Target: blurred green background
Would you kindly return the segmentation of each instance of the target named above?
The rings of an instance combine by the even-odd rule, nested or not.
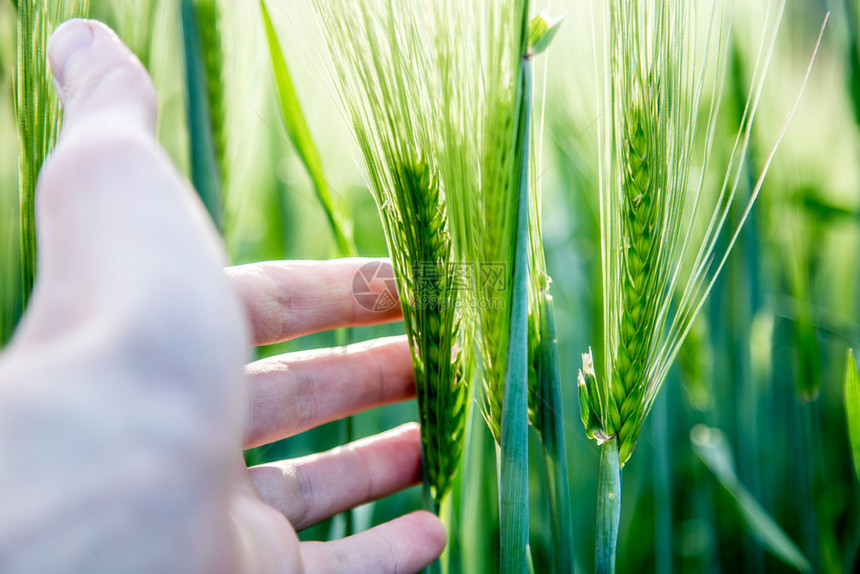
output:
[[[842,391],[847,347],[860,347],[860,65],[858,0],[798,0],[789,2],[763,97],[741,193],[748,194],[797,94],[825,13],[833,11],[811,79],[752,215],[659,398],[634,456],[624,470],[624,501],[619,548],[619,572],[777,572],[793,570],[763,548],[773,525],[756,522],[755,502],[772,517],[812,563],[814,572],[860,572],[860,492],[848,445]],[[582,352],[599,340],[601,328],[600,255],[597,207],[597,102],[591,10],[587,2],[555,0],[550,10],[569,13],[545,60],[539,62],[536,86],[546,88],[541,174],[546,248],[558,318],[578,561],[584,572],[592,565],[598,449],[585,435],[579,420],[575,377]],[[235,264],[274,259],[318,259],[336,256],[335,244],[309,180],[282,127],[258,2],[223,0],[221,4],[229,178],[224,187],[224,240]],[[310,8],[297,0],[272,0],[269,4],[338,209],[350,220],[361,256],[385,256],[386,248],[376,208],[365,183],[361,161],[327,83]],[[181,170],[188,171],[189,159],[179,0],[94,1],[91,15],[111,25],[143,59],[153,75],[160,98],[159,137]],[[12,93],[16,43],[15,11],[10,2],[0,1],[0,306],[5,339],[20,314],[17,149]],[[468,563],[495,572],[497,548],[475,545],[467,530],[478,527],[494,536],[494,455],[488,442],[467,453],[462,483],[454,493],[456,533],[451,543],[452,571],[470,571]],[[743,108],[758,43],[756,24],[767,2],[736,4],[735,39],[731,47],[724,106],[712,161],[715,173],[726,161]],[[330,448],[345,440],[345,424],[334,423],[247,454],[250,461],[276,460]],[[402,333],[400,324],[315,335],[257,351],[262,356]],[[418,488],[353,511],[351,529],[361,529],[421,506]],[[532,480],[531,546],[537,572],[547,571],[549,535],[547,512],[536,475]],[[364,412],[354,418],[354,436],[367,436],[417,417],[414,402]],[[698,448],[733,462],[737,480],[750,496],[739,501],[734,483],[719,480],[696,453]],[[303,538],[322,539],[343,534],[346,525],[342,516],[303,532]],[[151,12],[151,24],[134,16]]]

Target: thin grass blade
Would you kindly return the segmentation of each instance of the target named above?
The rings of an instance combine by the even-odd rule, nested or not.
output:
[[[518,199],[510,326],[502,408],[500,460],[501,571],[505,573],[528,572],[527,553],[529,528],[528,479],[528,260],[529,241],[528,220],[529,207],[528,174],[532,80],[529,60],[524,58],[522,69],[523,103],[521,107],[519,139],[520,177]]]
[[[735,470],[732,453],[722,432],[718,429],[698,425],[691,431],[691,440],[694,452],[714,475],[734,501],[742,519],[752,535],[767,551],[780,560],[799,571],[806,572],[811,571],[811,564],[804,554],[778,524],[740,481]]]
[[[278,99],[283,124],[289,138],[310,177],[317,197],[324,210],[341,256],[355,256],[357,251],[353,240],[346,231],[347,227],[335,208],[324,173],[319,153],[312,137],[294,86],[290,70],[264,0],[260,0],[273,69],[278,91]]]

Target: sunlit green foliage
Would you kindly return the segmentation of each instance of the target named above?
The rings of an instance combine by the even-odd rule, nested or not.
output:
[[[721,96],[722,110],[710,132],[700,126],[688,141],[661,140],[661,146],[691,143],[697,156],[710,149],[710,168],[703,173],[699,156],[693,160],[680,219],[686,222],[694,194],[703,194],[701,210],[722,209],[724,232],[697,269],[694,240],[680,271],[661,328],[653,330],[662,367],[653,366],[640,408],[656,397],[653,413],[635,424],[640,441],[623,468],[624,504],[618,523],[617,570],[699,572],[780,572],[809,565],[814,572],[856,572],[860,547],[860,492],[855,468],[851,393],[846,393],[846,347],[860,347],[860,132],[857,121],[860,68],[857,2],[829,3],[836,10],[802,102],[772,162],[769,154],[793,106],[824,16],[821,2],[789,2],[764,83],[758,67],[772,36],[761,33],[778,4],[734,2],[733,41],[711,44],[713,62],[723,61],[724,76],[695,59],[697,78],[704,74],[700,99],[682,108],[708,123]],[[543,218],[529,229],[544,244],[545,262],[532,247],[530,264],[546,272],[530,276],[529,352],[531,441],[529,452],[529,548],[536,572],[559,572],[547,485],[558,469],[540,453],[551,427],[564,438],[571,463],[565,478],[574,495],[568,524],[577,543],[570,557],[579,572],[593,569],[599,447],[582,432],[576,374],[583,349],[594,346],[594,381],[585,385],[585,421],[595,431],[604,427],[597,389],[614,377],[612,339],[630,348],[603,320],[600,187],[610,188],[609,170],[595,156],[611,147],[605,124],[614,115],[600,86],[605,38],[601,2],[533,1],[528,15],[568,13],[546,50],[533,58],[535,94],[533,164],[530,203],[543,205]],[[233,261],[328,257],[338,249],[305,159],[283,126],[283,108],[272,71],[272,53],[258,2],[219,1],[223,87],[223,152],[229,168],[223,175],[225,238]],[[448,81],[430,85],[452,104],[438,133],[445,146],[404,164],[402,175],[445,198],[453,257],[503,261],[516,251],[500,237],[513,237],[492,197],[479,195],[481,188],[511,191],[493,183],[500,155],[481,151],[510,145],[518,63],[514,53],[490,67],[491,39],[476,40],[483,25],[513,23],[490,18],[489,0],[392,0],[378,3],[379,9],[436,6],[441,15],[427,20],[440,42],[426,44]],[[269,0],[267,6],[335,207],[352,226],[359,255],[384,257],[389,249],[373,195],[368,191],[362,152],[351,136],[316,48],[325,45],[309,3]],[[442,513],[449,525],[448,573],[500,570],[496,442],[481,412],[496,413],[483,392],[463,399],[477,402],[463,428],[465,461],[451,482]],[[189,134],[178,0],[119,0],[91,4],[92,14],[116,28],[152,72],[159,92],[159,136],[182,171],[189,173]],[[9,339],[21,309],[22,272],[18,249],[19,184],[36,177],[19,166],[14,94],[18,93],[16,12],[26,1],[0,2],[0,339]],[[503,396],[505,356],[501,350],[510,311],[477,312],[458,324],[463,343],[489,334],[482,358],[489,390]],[[566,417],[546,426],[556,411],[540,393],[544,369],[542,303],[550,278],[558,341],[559,397]],[[339,427],[327,426],[254,451],[256,462],[321,451],[342,441]],[[414,489],[365,506],[352,515],[360,530],[421,506],[421,493]],[[354,428],[361,437],[419,416],[415,401],[358,415]],[[264,354],[338,344],[328,332],[259,351]],[[303,531],[304,539],[327,539],[344,533],[336,519]],[[711,2],[697,2],[691,16],[698,29],[697,50],[702,48]],[[742,122],[749,93],[761,88],[755,131]],[[507,103],[480,117],[463,104],[493,97]],[[44,131],[25,130],[31,143],[52,131],[51,106],[30,107],[44,117]],[[357,340],[404,332],[402,325],[358,329]],[[712,289],[704,305],[682,304],[687,277],[699,277],[688,298],[691,303]],[[745,209],[767,164],[771,169],[753,211]],[[737,194],[730,206],[713,198],[737,180]],[[744,162],[732,154],[739,133],[750,144]],[[732,240],[734,253],[712,287],[713,274]],[[26,91],[31,103],[52,91],[42,75],[41,87]],[[705,234],[709,221],[694,229],[682,222],[678,234]],[[725,38],[729,30],[720,24],[711,30],[711,39]],[[630,308],[634,297],[621,298],[617,309]],[[744,230],[735,238],[731,232],[746,218]],[[472,203],[451,201],[459,192]],[[654,186],[641,177],[630,182]]]

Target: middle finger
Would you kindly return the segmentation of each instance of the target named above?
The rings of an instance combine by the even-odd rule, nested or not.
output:
[[[250,417],[243,448],[250,448],[292,436],[316,426],[378,406],[407,400],[415,395],[413,369],[407,339],[401,336],[368,341],[340,348],[298,352],[260,360],[247,365],[250,399]]]

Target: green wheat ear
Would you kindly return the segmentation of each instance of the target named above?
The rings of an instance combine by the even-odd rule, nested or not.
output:
[[[448,150],[443,134],[445,120],[435,84],[437,63],[429,49],[436,40],[424,9],[417,3],[395,3],[384,6],[369,0],[353,2],[315,0],[314,7],[323,31],[338,98],[353,131],[366,164],[372,190],[379,209],[397,281],[414,367],[424,462],[426,497],[437,513],[460,464],[469,393],[465,357],[454,347],[462,341],[458,267],[454,261],[452,236],[449,229],[448,188],[441,164]]]
[[[607,4],[607,48],[604,97],[608,108],[602,131],[600,200],[605,342],[602,378],[596,374],[587,355],[580,380],[581,414],[588,434],[601,442],[617,438],[619,463],[623,465],[629,458],[656,397],[679,350],[724,265],[759,192],[785,128],[781,132],[746,203],[740,223],[729,229],[724,228],[733,205],[768,67],[786,2],[774,1],[764,25],[761,50],[753,75],[752,86],[721,188],[714,194],[705,191],[703,178],[691,186],[688,178],[696,150],[696,132],[704,126],[703,166],[706,171],[719,108],[730,25],[711,26],[705,39],[696,39],[695,9],[683,0],[613,0]],[[706,118],[698,117],[703,85],[713,85],[711,110]],[[711,17],[719,20],[729,17],[719,2]],[[697,61],[717,60],[716,64],[698,69]],[[704,46],[705,54],[697,54],[697,46]]]
[[[452,354],[452,346],[458,337],[459,323],[455,313],[456,292],[450,235],[448,231],[445,202],[440,180],[422,155],[417,153],[411,159],[394,167],[394,185],[400,188],[397,195],[412,203],[411,209],[402,210],[410,213],[400,225],[401,249],[409,249],[414,263],[412,271],[402,270],[402,282],[411,283],[413,289],[402,294],[414,298],[406,301],[408,327],[418,392],[419,420],[427,432],[422,433],[422,446],[425,457],[429,462],[427,472],[435,503],[439,505],[450,487],[461,458],[467,406],[467,387],[464,383],[461,354]],[[410,237],[406,229],[412,225],[416,232]]]
[[[619,457],[625,462],[634,448],[644,414],[641,409],[647,387],[646,375],[652,353],[652,345],[656,332],[659,295],[668,283],[668,266],[660,266],[660,258],[667,246],[660,241],[668,236],[660,232],[668,216],[678,216],[670,212],[668,198],[662,195],[669,185],[668,165],[651,163],[659,156],[659,149],[647,135],[659,133],[658,126],[646,125],[649,121],[656,121],[656,110],[644,114],[635,107],[627,112],[628,125],[624,142],[626,168],[621,185],[621,237],[626,247],[621,254],[623,273],[622,277],[620,325],[613,369],[613,387],[609,396],[607,433],[619,436]]]
[[[588,435],[602,444],[598,490],[598,518],[595,571],[614,573],[621,506],[621,469],[631,455],[655,399],[695,319],[721,271],[758,194],[778,144],[786,131],[784,126],[742,210],[741,220],[734,228],[723,229],[735,199],[768,65],[786,2],[779,0],[775,11],[769,3],[751,89],[721,188],[714,194],[704,193],[704,176],[696,188],[687,184],[701,122],[705,129],[703,172],[706,172],[719,110],[730,27],[723,4],[716,2],[706,39],[697,38],[696,5],[685,0],[612,0],[606,4],[607,34],[604,75],[605,116],[602,127],[600,207],[604,316],[604,363],[602,373],[595,373],[590,352],[584,356],[579,381],[581,417]],[[709,116],[700,120],[698,116],[703,85],[714,85]],[[716,63],[708,67],[709,50],[719,50]],[[687,198],[688,186],[696,193]]]
[[[600,388],[592,388],[597,380],[588,354],[585,358],[580,382],[584,421],[591,437],[618,438],[619,459],[622,465],[632,453],[648,408],[647,394],[660,384],[651,377],[667,299],[671,298],[671,276],[678,251],[678,242],[692,143],[681,136],[690,132],[684,112],[693,103],[693,76],[686,67],[691,58],[683,39],[687,9],[677,2],[670,7],[640,2],[629,4],[617,1],[610,4],[611,75],[610,83],[611,111],[607,129],[611,148],[608,189],[602,195],[606,217],[601,233],[604,246],[604,292],[606,297],[607,379]],[[655,46],[647,50],[644,30],[653,30]],[[600,422],[593,420],[599,408]]]

